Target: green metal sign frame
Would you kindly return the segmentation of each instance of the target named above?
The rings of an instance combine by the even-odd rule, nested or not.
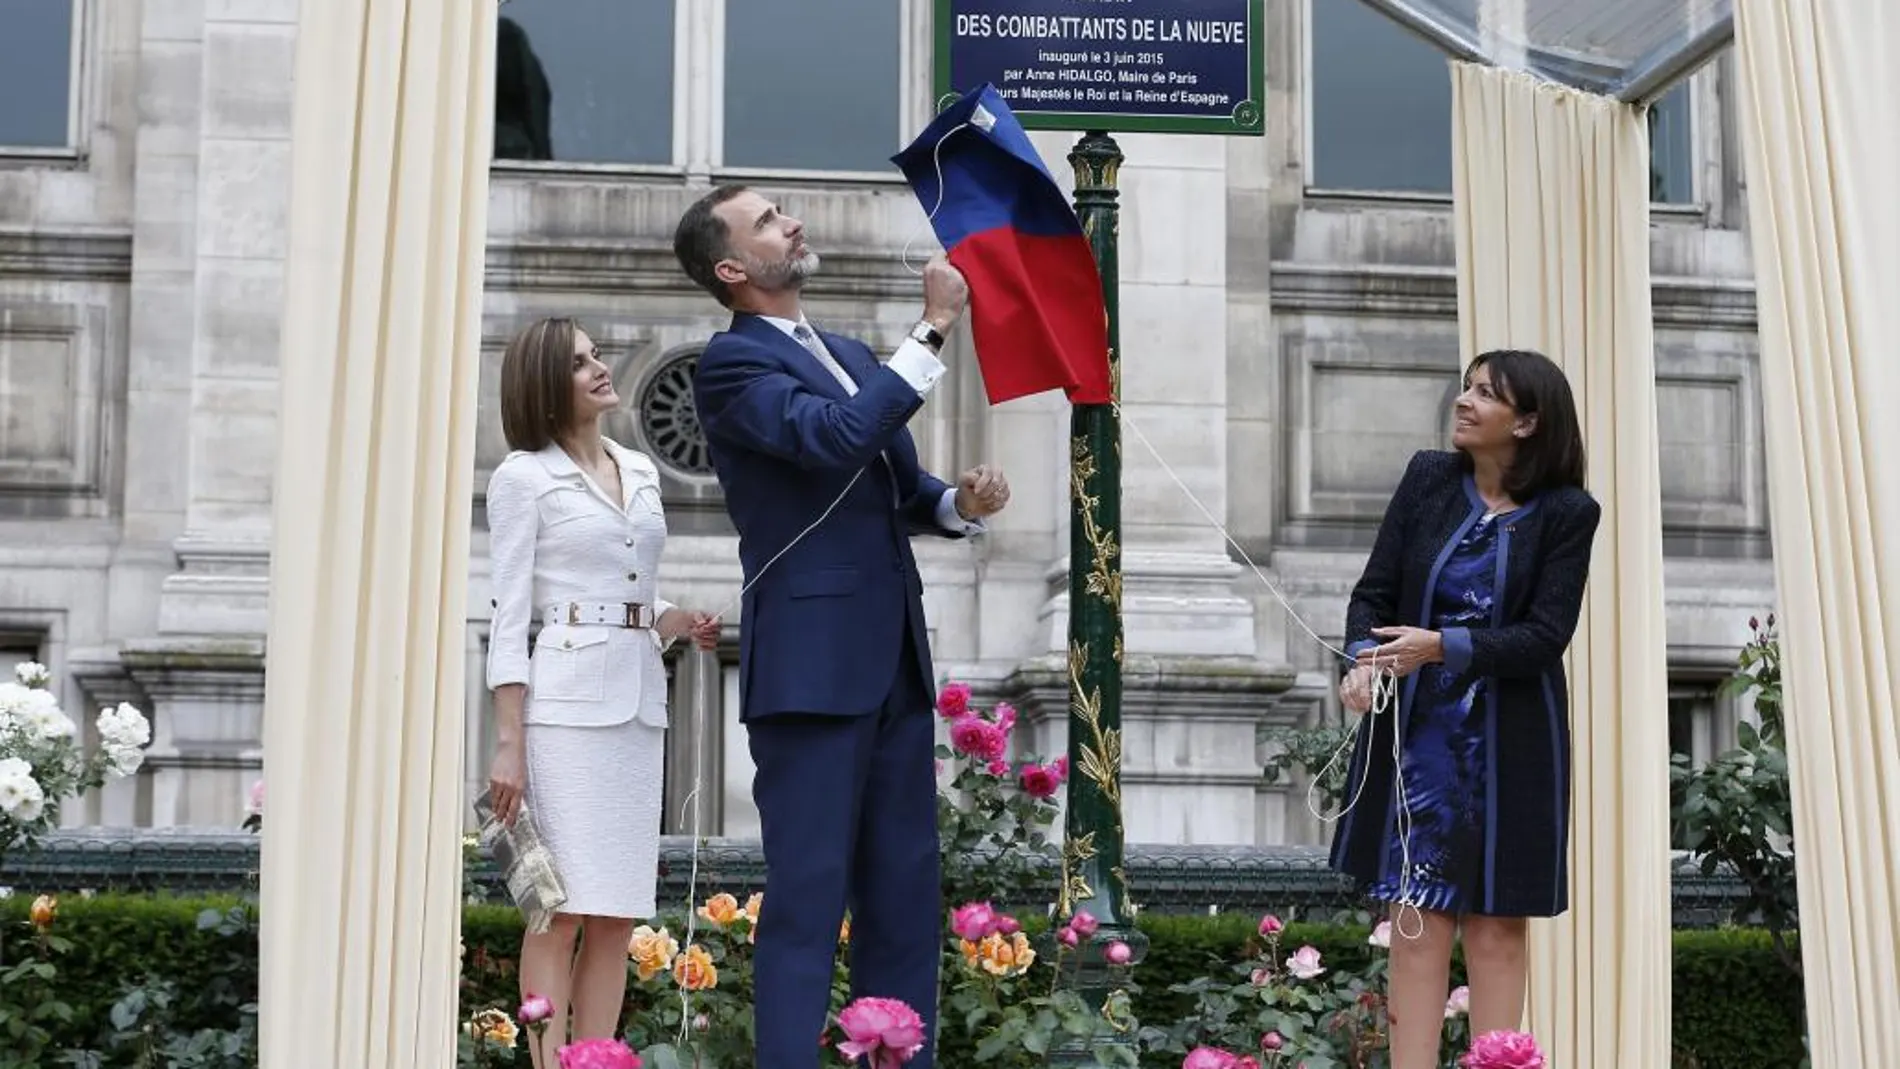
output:
[[[1134,112],[1037,110],[1034,106],[1010,101],[1012,111],[1024,129],[1084,132],[1130,132],[1241,136],[1257,136],[1265,134],[1265,48],[1261,38],[1265,25],[1265,0],[1245,0],[1248,49],[1247,99],[1238,102],[1228,117],[1158,115]],[[950,82],[956,9],[960,0],[934,0],[933,37],[933,98],[939,110],[976,86],[953,86]],[[1000,70],[992,80],[1000,85]]]

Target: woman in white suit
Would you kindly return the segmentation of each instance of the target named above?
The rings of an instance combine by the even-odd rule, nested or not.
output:
[[[662,650],[689,634],[704,648],[717,642],[717,622],[674,606],[658,595],[658,571],[666,534],[656,467],[648,458],[601,436],[600,417],[620,404],[610,374],[589,337],[570,319],[539,320],[517,335],[504,354],[500,390],[503,431],[512,450],[494,472],[486,494],[494,607],[486,672],[499,732],[489,783],[497,815],[512,823],[524,799],[566,885],[568,897],[549,932],[525,935],[519,964],[522,991],[550,998],[556,1011],[534,1063],[551,1067],[566,1037],[570,1003],[573,1039],[614,1036],[623,1004],[627,947],[635,919],[651,916],[655,907],[667,693]],[[530,626],[537,620],[542,628],[530,648]]]

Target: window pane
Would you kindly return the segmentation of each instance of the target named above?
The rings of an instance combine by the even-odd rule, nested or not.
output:
[[[68,147],[72,81],[71,60],[72,0],[0,0],[0,146],[51,148]]]
[[[548,159],[574,162],[667,164],[672,162],[675,3],[668,0],[505,0],[498,30],[495,153],[497,159]]]
[[[1450,78],[1444,53],[1358,0],[1315,0],[1311,5],[1312,66],[1313,182],[1319,188],[1449,193],[1452,187]]]
[[[1694,201],[1692,162],[1692,134],[1689,83],[1678,84],[1653,105],[1649,114],[1651,145],[1651,200],[1660,203],[1682,204]]]
[[[793,18],[783,0],[726,0],[725,164],[732,167],[895,172],[888,158],[901,149],[898,113],[900,10],[898,0],[828,0],[824,3],[799,5]]]
[[[1446,56],[1435,46],[1411,33],[1364,3],[1316,0],[1311,4],[1312,64],[1313,182],[1321,189],[1439,193],[1451,192],[1451,88]],[[1693,200],[1692,137],[1689,86],[1684,82],[1667,93],[1651,110],[1652,201],[1687,204]]]

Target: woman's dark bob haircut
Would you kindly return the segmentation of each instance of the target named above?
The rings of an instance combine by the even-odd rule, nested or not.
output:
[[[1504,490],[1520,503],[1540,493],[1563,487],[1584,487],[1586,476],[1586,455],[1571,387],[1561,368],[1546,356],[1529,350],[1492,350],[1474,357],[1464,375],[1466,389],[1478,368],[1487,368],[1494,391],[1522,416],[1535,416],[1535,426],[1529,435],[1519,441],[1515,457],[1504,479]]]

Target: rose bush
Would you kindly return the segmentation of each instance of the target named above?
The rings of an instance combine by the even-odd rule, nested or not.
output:
[[[126,703],[100,711],[94,724],[100,745],[89,754],[79,739],[76,722],[62,710],[50,687],[51,677],[44,665],[28,662],[15,667],[15,680],[0,682],[0,860],[15,848],[33,848],[45,833],[58,826],[61,806],[112,779],[132,775],[143,763],[143,749],[151,740],[150,725],[138,708]]]

